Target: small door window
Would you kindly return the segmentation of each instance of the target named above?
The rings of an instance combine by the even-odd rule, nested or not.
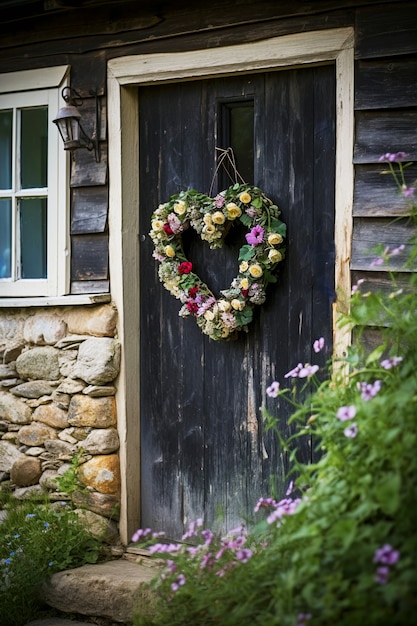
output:
[[[220,134],[223,148],[231,147],[234,155],[237,170],[245,182],[252,185],[254,182],[254,101],[246,99],[241,101],[225,102],[221,103],[220,124],[221,122]],[[227,187],[235,177],[231,164],[225,164],[227,171],[222,172],[220,176],[222,187]]]

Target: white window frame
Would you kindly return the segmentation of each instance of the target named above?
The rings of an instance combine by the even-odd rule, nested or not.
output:
[[[116,396],[118,411],[118,427],[120,438],[124,444],[119,451],[122,475],[120,530],[122,541],[127,543],[139,523],[140,499],[140,480],[138,447],[140,426],[140,403],[138,382],[139,342],[137,336],[139,325],[139,303],[138,290],[130,287],[137,283],[139,272],[137,246],[138,237],[139,171],[139,149],[138,86],[158,84],[209,77],[230,76],[257,71],[305,66],[335,61],[336,81],[336,155],[335,216],[335,280],[338,298],[334,306],[334,356],[343,355],[350,342],[350,330],[336,327],[336,320],[339,314],[347,311],[350,288],[350,263],[352,228],[353,186],[354,88],[354,31],[351,27],[286,35],[251,43],[185,52],[144,54],[117,58],[109,61],[107,75],[108,95],[109,176],[110,278],[112,285],[112,298],[117,307],[119,316],[119,335],[124,347],[118,388]]]
[[[69,289],[69,158],[63,147],[57,128],[52,122],[62,104],[61,89],[68,84],[69,65],[0,74],[0,109],[15,110],[40,106],[48,106],[48,158],[47,187],[41,189],[21,190],[17,189],[16,163],[12,164],[13,179],[11,193],[0,189],[0,197],[47,197],[47,279],[0,279],[0,305],[6,305],[12,299],[19,299],[22,305],[27,304],[20,299],[51,297],[59,297],[68,293]],[[16,300],[11,304],[16,307]],[[14,135],[14,146],[17,140]],[[19,153],[14,149],[14,155]]]

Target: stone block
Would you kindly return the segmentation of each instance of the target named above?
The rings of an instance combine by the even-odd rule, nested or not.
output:
[[[46,440],[57,438],[57,434],[54,428],[38,422],[33,422],[32,424],[24,426],[21,428],[18,434],[18,438],[21,443],[31,447],[36,446],[42,446]]]
[[[93,455],[102,454],[108,454],[117,451],[119,448],[119,437],[116,429],[112,428],[108,428],[106,429],[93,429],[86,439],[79,443],[77,447],[81,447],[86,452]]]
[[[32,417],[33,421],[42,422],[42,423],[57,429],[64,429],[68,427],[68,415],[67,411],[59,407],[52,403],[37,407],[35,410]]]
[[[64,337],[66,333],[66,325],[63,319],[52,313],[45,313],[38,313],[27,319],[24,325],[24,338],[27,343],[38,345],[52,345]]]
[[[148,567],[122,559],[103,563],[84,566],[74,569],[56,573],[42,587],[42,597],[51,606],[65,613],[73,613],[75,606],[77,612],[82,615],[99,616],[124,624],[132,624],[136,613],[152,615],[153,597],[152,592],[147,589],[142,589],[144,583],[150,582],[158,573],[157,568]]]
[[[16,461],[26,456],[23,453],[19,451],[17,447],[8,441],[6,440],[0,440],[0,471],[10,473],[12,467]]]
[[[67,317],[68,331],[71,333],[80,335],[84,334],[101,337],[113,337],[116,331],[117,315],[117,310],[111,303],[96,307],[92,307],[74,308],[69,312]]]
[[[94,457],[82,465],[78,470],[78,476],[81,481],[87,488],[90,487],[101,493],[108,494],[117,494],[120,490],[120,468],[118,454],[102,455]]]
[[[90,384],[97,385],[104,385],[114,380],[118,375],[120,367],[120,345],[118,341],[106,337],[100,338],[95,337],[86,340],[80,346],[76,366],[74,370],[73,376],[81,379]]]
[[[15,424],[27,424],[31,422],[32,412],[25,402],[15,397],[8,392],[0,392],[0,418],[4,419]]]
[[[83,427],[107,428],[115,425],[117,420],[116,415],[116,405],[114,396],[108,397],[94,398],[78,394],[72,397],[68,411],[68,423],[72,426]]]
[[[118,497],[113,494],[107,494],[91,491],[74,491],[71,496],[72,501],[76,507],[82,507],[109,518],[116,519],[119,517],[120,502]]]
[[[24,455],[24,457],[16,460],[11,469],[10,476],[13,483],[18,487],[25,487],[37,484],[42,473],[40,460],[37,458]]]
[[[59,350],[49,346],[32,348],[24,352],[16,359],[16,369],[20,377],[29,380],[48,380],[52,381],[60,379],[59,360]]]
[[[36,380],[28,382],[16,386],[10,391],[14,395],[30,399],[37,399],[45,395],[50,395],[54,392],[55,387],[46,381],[40,380]]]

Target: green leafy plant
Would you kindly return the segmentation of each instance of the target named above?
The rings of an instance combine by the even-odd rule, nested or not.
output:
[[[352,330],[354,339],[345,359],[331,365],[325,382],[315,364],[299,364],[287,374],[284,381],[272,381],[265,393],[277,404],[277,418],[264,411],[266,426],[279,432],[280,406],[289,401],[294,409],[291,421],[297,425],[297,433],[288,441],[280,441],[290,454],[292,466],[287,493],[276,499],[262,496],[254,509],[261,518],[250,533],[240,533],[240,546],[231,545],[237,537],[218,539],[194,524],[182,541],[198,540],[197,546],[163,543],[148,529],[135,533],[134,540],[151,542],[151,551],[165,558],[165,569],[152,585],[158,603],[153,615],[138,616],[136,625],[205,626],[228,626],[256,624],[264,626],[351,626],[361,623],[370,626],[401,626],[414,623],[417,610],[417,537],[415,521],[415,504],[417,500],[417,275],[410,271],[407,285],[399,286],[394,274],[389,292],[371,292],[362,280],[352,288],[351,312],[340,321]],[[297,461],[296,444],[302,437],[308,437],[316,451],[316,462],[305,466]],[[366,331],[378,321],[381,342],[372,349],[366,349]],[[390,165],[398,163],[400,192],[411,198],[410,187],[404,188],[400,155],[383,155]],[[384,266],[392,256],[405,253],[401,247],[380,252],[374,263]],[[411,243],[410,263],[417,257],[417,238],[414,234]],[[316,353],[325,347],[321,338],[313,343]],[[297,398],[311,389],[311,393],[300,403]],[[237,550],[246,550],[244,559],[237,556]],[[415,206],[411,211],[415,234]]]
[[[81,459],[84,453],[84,449],[80,449],[73,457],[71,461],[71,464],[68,468],[62,475],[57,478],[58,487],[60,491],[70,495],[76,491],[85,491],[85,488],[82,486],[78,477],[78,470],[81,463]]]
[[[9,496],[6,506],[7,517],[0,525],[0,623],[4,626],[22,626],[42,613],[42,603],[39,593],[40,585],[55,572],[79,566],[86,563],[94,563],[98,560],[100,552],[100,541],[93,537],[79,521],[77,515],[65,502],[52,504],[45,502],[19,501]]]

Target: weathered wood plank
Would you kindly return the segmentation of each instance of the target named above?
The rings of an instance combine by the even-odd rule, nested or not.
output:
[[[376,165],[357,165],[355,169],[355,180],[353,214],[354,217],[395,217],[408,215],[410,208],[410,200],[399,193],[391,174],[388,169],[387,164],[380,164]],[[417,166],[413,166],[405,169],[405,176],[406,184],[411,185],[417,177]]]
[[[417,59],[410,59],[402,60],[385,58],[377,61],[358,61],[356,75],[355,106],[356,110],[399,108],[417,106]]]
[[[86,187],[105,185],[107,184],[107,143],[103,142],[100,146],[100,161],[98,164],[95,160],[94,150],[90,151],[86,149],[79,149],[74,151],[71,164],[71,180],[70,184],[71,188],[87,186]]]
[[[108,265],[108,236],[105,234],[95,234],[93,235],[74,235],[72,239],[71,264],[71,277],[73,281],[107,280],[109,278]]]
[[[71,234],[94,233],[100,233],[105,231],[107,225],[108,209],[108,190],[106,185],[99,187],[82,187],[73,189],[72,198]]]
[[[402,271],[408,271],[408,269],[404,268],[404,264],[408,258],[411,248],[409,241],[415,231],[409,220],[392,220],[381,218],[355,218],[354,223],[352,245],[352,253],[351,270],[379,271],[383,270]],[[404,249],[398,254],[390,256],[389,261],[382,265],[374,263],[375,259],[381,255],[376,249],[377,247],[388,248],[390,253],[404,244]]]
[[[82,294],[86,293],[91,294],[110,293],[110,287],[109,280],[98,280],[96,281],[73,281],[71,284],[71,294]]]
[[[406,160],[417,161],[417,110],[405,110],[401,111],[393,110],[391,111],[357,111],[356,116],[356,132],[354,152],[354,163],[377,163],[380,156],[387,152],[395,153],[401,151],[407,153]]]
[[[388,295],[393,293],[399,289],[407,289],[409,283],[410,275],[409,273],[397,272],[393,275],[391,275],[387,272],[383,271],[359,271],[355,270],[351,272],[352,278],[352,285],[356,285],[359,280],[365,281],[360,286],[361,293],[365,293],[369,291],[373,293],[378,292]]]
[[[403,55],[417,52],[417,2],[392,2],[387,5],[376,8],[371,6],[357,10],[357,34],[355,52],[357,58],[371,58]]]

